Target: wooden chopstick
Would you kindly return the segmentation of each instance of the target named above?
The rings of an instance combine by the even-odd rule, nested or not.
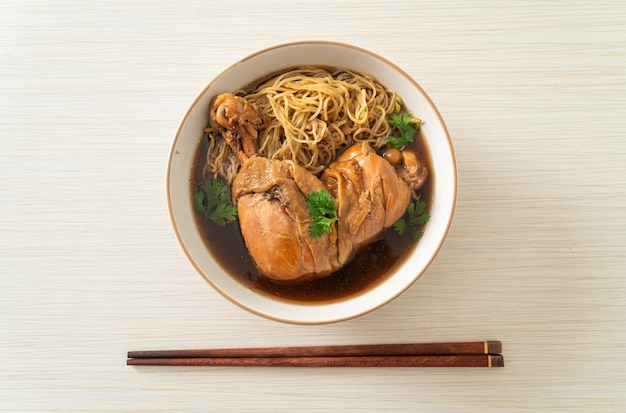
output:
[[[368,356],[439,355],[484,354],[498,354],[502,352],[501,341],[478,341],[475,342],[423,343],[389,344],[343,345],[323,346],[270,347],[246,348],[229,348],[207,349],[170,350],[128,351],[128,358],[198,358],[221,357],[285,357]]]
[[[503,367],[502,347],[500,341],[482,341],[476,342],[387,344],[320,346],[279,347],[202,349],[174,350],[129,351],[127,365],[211,366],[273,366],[292,367],[296,366],[321,367],[477,367]]]
[[[504,367],[503,355],[477,354],[475,355],[432,355],[410,356],[371,356],[285,357],[234,357],[184,358],[139,358],[126,360],[128,365],[159,366],[247,366],[270,367]]]

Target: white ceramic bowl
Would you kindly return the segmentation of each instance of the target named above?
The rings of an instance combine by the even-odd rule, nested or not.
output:
[[[455,157],[451,141],[444,123],[434,104],[418,84],[399,67],[372,52],[341,43],[321,41],[305,41],[284,44],[262,50],[235,63],[212,80],[192,103],[178,129],[170,153],[167,175],[167,200],[173,228],[185,254],[203,278],[226,298],[255,314],[279,321],[298,324],[319,324],[346,320],[369,312],[389,302],[411,286],[425,271],[441,248],[452,221],[457,193],[457,181]],[[232,277],[217,263],[209,252],[195,223],[190,183],[192,161],[207,122],[209,104],[212,97],[220,93],[232,91],[268,74],[284,69],[302,65],[317,65],[348,68],[357,72],[374,76],[380,83],[399,94],[408,110],[423,121],[421,129],[430,152],[432,170],[429,179],[433,179],[433,195],[431,201],[431,218],[420,241],[409,258],[385,281],[357,296],[326,304],[296,304],[278,300],[252,290]]]

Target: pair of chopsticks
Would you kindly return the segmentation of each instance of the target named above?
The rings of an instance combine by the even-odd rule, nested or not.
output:
[[[481,341],[475,342],[386,344],[318,346],[203,349],[187,350],[128,351],[127,365],[172,366],[250,366],[283,367],[504,367],[501,341]]]

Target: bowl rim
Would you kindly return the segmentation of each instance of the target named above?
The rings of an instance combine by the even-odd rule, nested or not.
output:
[[[418,83],[407,73],[397,65],[384,57],[367,49],[347,43],[328,40],[301,40],[282,43],[260,49],[234,62],[215,75],[211,79],[196,96],[188,107],[176,130],[169,152],[166,174],[166,195],[168,212],[171,224],[179,245],[191,264],[207,283],[223,297],[246,311],[270,320],[291,324],[302,325],[312,325],[329,324],[356,318],[371,312],[387,304],[400,296],[413,285],[426,271],[438,254],[446,239],[453,221],[458,195],[458,168],[453,144],[447,127],[438,109],[430,97]],[[411,281],[386,298],[367,308],[345,315],[316,320],[305,320],[288,318],[265,312],[238,300],[227,293],[208,277],[193,257],[185,244],[175,219],[171,194],[172,162],[182,130],[196,105],[215,82],[238,65],[265,53],[282,48],[292,47],[302,45],[324,45],[349,49],[369,56],[385,64],[403,77],[419,91],[439,122],[448,147],[451,161],[452,183],[452,195],[449,213],[446,219],[446,226],[442,230],[441,235],[433,249],[434,253],[429,256],[422,269],[415,274]],[[301,304],[309,307],[326,305],[322,303],[313,305]],[[268,296],[266,298],[280,302],[279,299]]]

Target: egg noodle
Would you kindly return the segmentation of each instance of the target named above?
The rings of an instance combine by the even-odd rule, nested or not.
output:
[[[391,130],[385,118],[402,104],[395,92],[386,89],[371,77],[345,70],[316,67],[302,67],[285,72],[264,81],[252,90],[234,92],[257,106],[271,118],[270,125],[259,133],[257,140],[258,155],[273,159],[292,160],[312,173],[317,175],[348,147],[356,143],[366,141],[375,149],[382,148]],[[231,183],[239,168],[239,161],[223,138],[210,135],[207,167],[212,175],[219,175]]]

